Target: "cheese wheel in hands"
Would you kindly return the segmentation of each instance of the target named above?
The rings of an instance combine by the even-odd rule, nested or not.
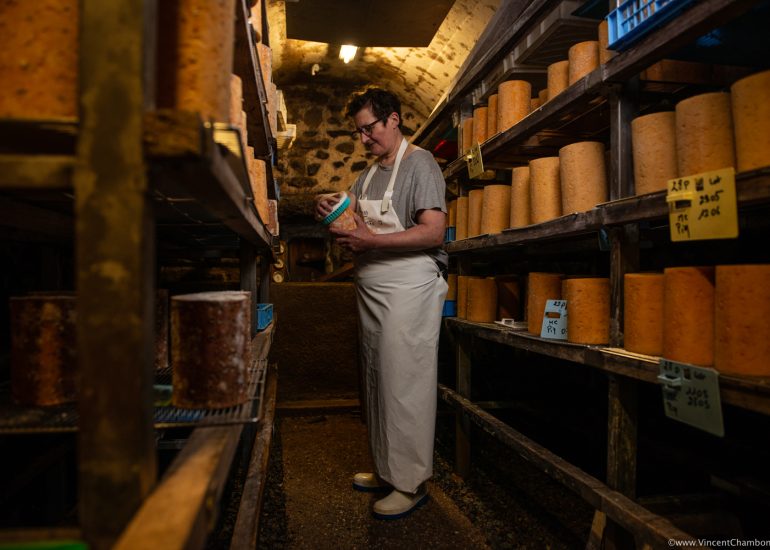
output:
[[[541,223],[561,216],[562,205],[560,179],[559,157],[544,157],[530,161],[530,181],[531,223]]]
[[[559,152],[560,179],[562,206],[562,214],[587,211],[599,204],[607,201],[607,183],[604,146],[602,142],[577,142],[561,148]]]
[[[664,269],[663,357],[671,360],[703,366],[713,365],[714,323],[714,267],[677,267]]]
[[[523,227],[531,224],[530,179],[530,170],[529,165],[512,169],[511,204],[510,227],[514,228]]]
[[[568,329],[568,341],[581,344],[588,344],[592,345],[605,344],[609,342],[610,287],[608,278],[573,278],[564,280],[562,284],[562,298],[567,301]]]
[[[742,172],[770,166],[770,69],[742,79],[733,84],[731,88],[731,94],[732,114],[734,123],[737,164],[736,170]]]
[[[480,234],[492,234],[499,233],[507,228],[510,220],[511,186],[503,184],[502,185],[492,184],[484,187],[483,194],[482,216]]]
[[[770,331],[767,322],[770,317],[770,264],[762,265],[733,265],[716,267],[715,314],[715,336],[714,367],[723,374],[746,376],[770,376]]]
[[[676,106],[676,137],[678,172],[679,177],[735,166],[733,130],[730,102],[730,94],[722,92],[714,92],[695,96],[679,102]]]
[[[471,277],[467,281],[467,320],[475,322],[491,323],[495,321],[495,317],[497,312],[497,286],[494,278]]]
[[[675,113],[670,111],[650,114],[635,118],[631,121],[632,148],[634,171],[635,194],[639,195],[667,189],[668,180],[676,178],[678,174],[676,151],[676,134]]]
[[[663,315],[664,293],[664,275],[660,273],[630,273],[624,275],[624,348],[632,352],[650,355],[659,356],[663,354]]]
[[[562,280],[563,276],[561,274],[533,272],[528,274],[527,291],[527,312],[528,332],[533,334],[540,335],[541,331],[544,314],[544,310],[547,300],[557,300],[562,298]]]
[[[483,189],[476,189],[469,192],[469,204],[468,227],[468,237],[474,237],[481,234],[481,223],[483,204],[483,197],[484,193]]]

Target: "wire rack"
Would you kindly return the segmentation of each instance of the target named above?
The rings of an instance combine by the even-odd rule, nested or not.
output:
[[[256,423],[261,420],[267,364],[267,360],[255,360],[249,371],[248,401],[236,406],[218,409],[191,409],[174,407],[170,402],[172,387],[172,376],[170,367],[156,372],[154,383],[155,402],[154,417],[154,428],[159,429],[194,427],[209,427]],[[47,407],[27,407],[11,404],[9,384],[2,384],[0,388],[0,434],[47,433],[76,432],[78,428],[78,415],[76,403]]]

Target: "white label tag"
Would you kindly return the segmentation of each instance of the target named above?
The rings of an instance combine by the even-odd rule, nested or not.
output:
[[[548,339],[566,340],[568,335],[567,328],[567,304],[566,300],[547,300],[544,310],[544,314],[540,337]]]
[[[720,437],[724,437],[724,429],[719,388],[719,375],[716,370],[672,361],[661,357],[658,380],[661,384],[662,388],[664,412],[669,417]]]

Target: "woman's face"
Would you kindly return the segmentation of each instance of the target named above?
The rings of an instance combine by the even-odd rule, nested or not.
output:
[[[399,145],[398,134],[398,124],[394,113],[383,119],[378,119],[369,106],[360,110],[354,117],[354,121],[362,143],[373,154],[378,157],[388,154],[392,151]]]

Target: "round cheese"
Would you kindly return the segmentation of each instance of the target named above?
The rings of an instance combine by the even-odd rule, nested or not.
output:
[[[547,69],[547,90],[548,98],[552,99],[567,88],[570,84],[569,79],[569,60],[564,60],[550,64]]]
[[[446,300],[457,300],[458,290],[457,286],[458,280],[457,274],[450,273],[447,278],[448,288]]]
[[[449,202],[447,206],[447,227],[455,227],[456,225],[457,203],[456,199]]]
[[[542,106],[549,100],[548,89],[546,88],[541,90],[538,93],[538,98],[540,101],[540,105]]]
[[[487,323],[494,323],[497,310],[497,286],[494,278],[471,277],[467,281],[467,321]]]
[[[735,140],[737,163],[736,170],[742,172],[770,166],[770,69],[737,81],[732,85],[731,90],[732,113],[735,129]]]
[[[616,55],[616,52],[608,48],[609,40],[609,35],[608,22],[605,18],[599,25],[598,30],[599,54],[599,59],[601,64],[605,64]]]
[[[517,167],[512,169],[512,174],[510,220],[510,227],[514,228],[523,227],[531,224],[530,183],[530,170],[529,166]]]
[[[511,189],[511,185],[499,184],[492,184],[484,187],[483,194],[483,199],[481,225],[480,234],[492,234],[499,233],[508,227],[510,219]]]
[[[573,278],[564,280],[562,284],[562,298],[567,301],[568,329],[568,341],[581,344],[587,344],[596,345],[609,343],[610,284],[608,278]]]
[[[770,317],[770,264],[762,265],[733,265],[716,267],[714,367],[723,374],[746,376],[770,376],[770,331],[767,322]]]
[[[634,174],[635,194],[640,195],[666,189],[668,180],[676,178],[678,174],[676,151],[676,129],[674,112],[669,111],[650,114],[635,118],[631,123],[632,147]]]
[[[481,144],[487,139],[487,120],[488,108],[485,106],[474,108],[473,124],[474,138],[474,142]]]
[[[469,201],[468,196],[458,197],[457,202],[456,225],[456,233],[455,238],[458,240],[466,239],[468,236]]]
[[[598,204],[607,201],[607,183],[604,146],[601,142],[587,141],[574,143],[561,148],[559,152],[560,182],[561,188],[562,214],[588,211]]]
[[[530,179],[531,223],[541,223],[561,216],[561,193],[560,180],[559,157],[544,157],[530,161]]]
[[[467,319],[468,280],[473,277],[468,276],[458,275],[457,280],[457,317],[463,319]]]
[[[714,267],[678,267],[664,269],[663,355],[666,359],[703,366],[713,365],[714,319]]]
[[[469,117],[462,120],[462,141],[461,156],[467,153],[473,146],[474,134],[474,121],[472,117]]]
[[[575,44],[568,50],[569,68],[569,85],[573,84],[594,70],[599,67],[599,45],[598,41],[586,41]]]
[[[483,203],[483,199],[484,193],[483,189],[474,189],[469,192],[469,203],[468,226],[468,237],[474,237],[481,234],[481,227]]]
[[[488,98],[487,113],[487,134],[488,138],[493,136],[498,133],[497,125],[498,107],[498,94],[493,94]]]
[[[539,97],[537,98],[532,98],[530,102],[530,110],[531,112],[541,107],[542,103]]]
[[[529,114],[531,93],[531,86],[529,82],[518,80],[514,80],[501,83],[498,88],[498,108],[497,131],[502,132],[507,130],[513,126]]]
[[[735,166],[732,117],[730,107],[730,93],[716,92],[694,96],[679,102],[676,106],[676,136],[678,176],[682,177],[709,171]]]
[[[242,122],[243,107],[242,84],[241,78],[234,74],[230,74],[230,98],[229,121],[231,125],[240,126]]]
[[[510,319],[521,320],[521,315],[522,309],[520,287],[518,277],[514,276],[499,276],[495,278],[497,286],[497,319],[509,318]]]
[[[544,310],[547,300],[557,300],[562,298],[562,280],[563,276],[560,274],[533,272],[528,274],[527,289],[527,312],[528,332],[533,334],[540,335],[541,331],[544,314]]]
[[[664,275],[660,273],[630,273],[624,275],[624,348],[632,352],[650,355],[659,356],[663,354],[663,315],[664,293]]]

